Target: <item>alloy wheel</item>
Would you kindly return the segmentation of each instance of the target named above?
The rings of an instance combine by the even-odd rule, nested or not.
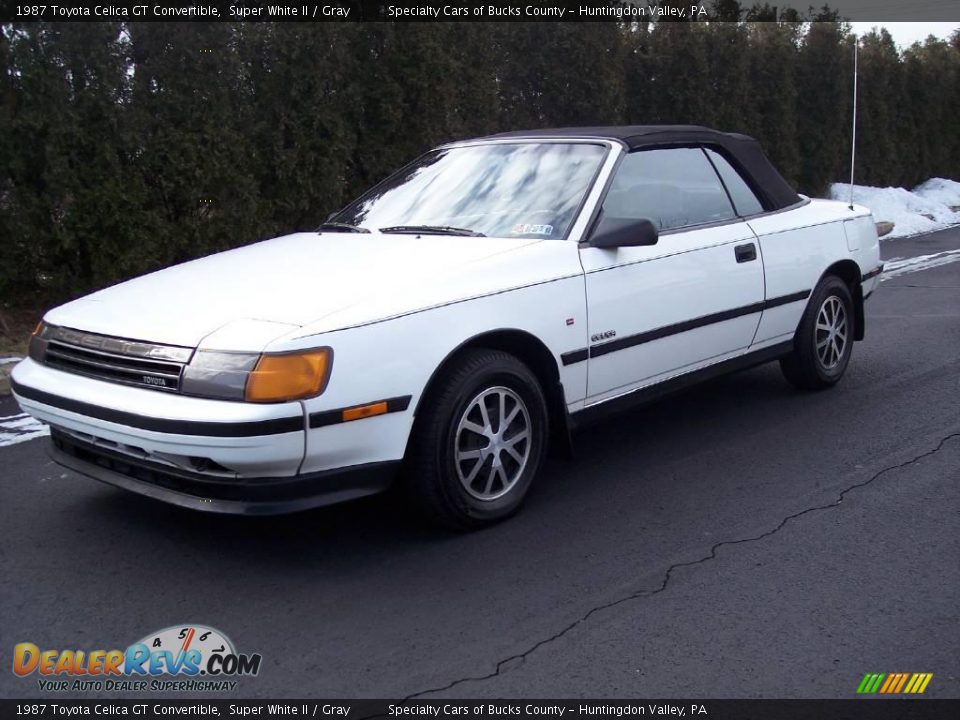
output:
[[[455,463],[458,476],[463,488],[473,497],[482,501],[493,501],[505,495],[517,484],[527,466],[531,450],[530,414],[525,403],[519,395],[507,387],[498,386],[483,390],[467,406],[458,423],[455,439]]]
[[[827,370],[831,370],[837,367],[843,358],[847,343],[848,331],[847,314],[843,303],[840,298],[835,295],[830,295],[824,301],[818,313],[815,330],[815,339],[817,356],[823,368]]]

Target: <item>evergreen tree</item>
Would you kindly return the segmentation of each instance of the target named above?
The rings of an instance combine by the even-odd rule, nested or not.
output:
[[[778,20],[777,9],[765,2],[761,3],[757,2],[745,12],[744,19],[748,22],[754,23],[765,22],[775,22]]]
[[[905,54],[906,93],[915,128],[914,155],[906,160],[907,183],[914,184],[931,177],[960,178],[960,49],[954,44],[931,38],[922,44],[915,44]]]
[[[717,107],[712,101],[712,74],[707,52],[707,39],[712,27],[704,23],[674,22],[661,22],[655,24],[649,35],[647,62],[648,71],[646,75],[648,98],[653,100],[643,111],[643,122],[656,123],[698,124],[710,126],[714,124]]]
[[[750,84],[750,39],[747,26],[734,22],[720,22],[710,26],[704,34],[705,38],[708,76],[711,81],[709,100],[715,109],[712,115],[712,123],[717,129],[747,133],[756,132],[759,122],[757,110]],[[731,16],[740,16],[739,4],[734,2],[723,10]]]
[[[451,23],[405,23],[401,26],[380,23],[362,27],[364,42],[360,43],[363,127],[370,129],[370,136],[359,144],[355,167],[359,185],[368,186],[435,145],[459,138],[465,127],[479,127],[474,119],[465,116],[465,110],[476,106],[464,101],[470,91],[463,78],[480,82],[478,95],[490,99],[494,78],[492,73],[470,68],[471,60],[483,69],[490,55],[468,58],[458,46],[463,26]],[[483,49],[476,34],[472,32],[470,48],[482,53]]]
[[[654,64],[650,57],[652,24],[648,21],[640,21],[626,25],[624,29],[624,58],[623,65],[625,73],[624,91],[625,95],[625,121],[630,124],[641,124],[657,121],[652,110],[657,105],[652,89],[653,85],[652,76]]]
[[[900,55],[891,36],[885,29],[869,33],[860,41],[858,83],[858,138],[856,182],[880,181],[897,185],[909,181],[904,172],[905,167],[916,154],[912,119],[902,113],[905,103],[905,88]]]
[[[143,264],[150,267],[174,263],[251,241],[263,233],[261,201],[251,160],[259,154],[243,122],[244,108],[240,100],[240,72],[234,26],[221,23],[146,23],[129,25],[132,49],[133,117],[141,138],[137,166],[152,201],[143,214],[151,228],[150,239],[141,246]]]
[[[711,16],[712,20],[723,22],[739,22],[743,17],[744,11],[739,0],[714,0]]]
[[[33,266],[24,262],[27,249],[14,231],[17,206],[15,202],[16,192],[14,181],[14,162],[19,159],[13,142],[14,118],[18,99],[14,79],[13,59],[7,32],[0,32],[0,258],[4,258],[0,265],[0,302],[14,295],[19,287],[27,283],[18,276],[24,267],[29,268]]]
[[[500,68],[502,105],[507,126],[517,128],[576,125],[616,124],[623,121],[624,107],[623,37],[617,24],[606,22],[592,22],[579,25],[567,23],[519,23],[506,25],[502,33],[502,61]]]
[[[0,303],[19,297],[30,303],[56,301],[148,270],[293,229],[313,227],[356,194],[428,148],[447,141],[516,128],[622,123],[694,123],[754,134],[782,173],[803,192],[817,196],[848,173],[854,40],[832,9],[810,10],[807,23],[793,10],[758,2],[747,8],[737,0],[716,0],[711,22],[469,23],[290,24],[164,23],[6,24],[0,36]],[[931,38],[900,53],[886,32],[867,35],[861,43],[858,182],[912,185],[933,176],[960,178],[960,32],[947,41]]]
[[[755,112],[754,136],[760,141],[771,160],[790,183],[797,187],[800,174],[800,163],[798,139],[798,106],[796,72],[798,49],[797,45],[800,25],[788,22],[766,22],[752,24],[749,28],[749,75],[750,95],[748,102]]]
[[[17,271],[31,273],[34,287],[57,297],[79,292],[112,280],[129,266],[112,267],[111,261],[138,247],[145,237],[138,226],[138,187],[129,170],[134,146],[125,120],[128,108],[126,45],[119,23],[99,23],[88,26],[65,24],[25,24],[9,33],[14,60],[16,97],[13,111],[7,114],[10,161],[8,168],[12,210],[6,218],[17,245],[12,254],[25,262]],[[28,281],[21,277],[16,284]]]
[[[853,49],[846,24],[830,21],[815,21],[810,24],[800,46],[797,69],[797,121],[800,161],[798,184],[801,191],[811,196],[821,196],[827,192],[830,184],[843,176],[849,157]]]
[[[367,69],[358,61],[359,25],[351,24],[249,23],[237,27],[237,49],[241,78],[238,109],[242,123],[239,129],[246,147],[248,168],[252,173],[267,235],[315,227],[347,200],[353,184],[351,163],[360,142],[371,143],[370,136],[360,136],[362,88],[357,80]]]

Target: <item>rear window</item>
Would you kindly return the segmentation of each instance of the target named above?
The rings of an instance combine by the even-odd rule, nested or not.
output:
[[[705,149],[713,163],[733,201],[737,214],[741,216],[753,215],[764,211],[763,206],[741,175],[737,171],[723,156],[711,149]]]

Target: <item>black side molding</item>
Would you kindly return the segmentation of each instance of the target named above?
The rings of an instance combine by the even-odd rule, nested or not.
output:
[[[304,417],[300,415],[259,421],[229,422],[192,421],[150,417],[129,412],[115,410],[59,396],[26,386],[14,380],[11,384],[14,393],[24,398],[89,417],[146,430],[172,434],[217,437],[250,437],[304,431]]]
[[[688,320],[636,334],[626,336],[578,350],[568,352],[561,355],[561,360],[564,366],[628,348],[717,323],[760,312],[764,310],[804,300],[810,296],[812,290],[805,290],[790,294]]]
[[[382,400],[378,400],[348,407],[311,413],[309,417],[309,425],[310,429],[348,422],[343,419],[343,412],[352,409],[383,403],[387,405],[386,413],[402,412],[408,408],[413,396],[407,395]],[[370,415],[374,417],[379,415]]]
[[[884,265],[882,264],[870,271],[862,275],[861,282],[865,282],[870,279],[879,275],[883,272]]]
[[[675,377],[653,385],[642,387],[630,392],[596,404],[570,414],[570,424],[575,429],[585,426],[628,408],[651,403],[665,396],[705,381],[730,373],[755,367],[788,355],[793,349],[793,341],[789,340],[773,346],[741,355],[701,369]]]
[[[589,351],[587,347],[561,354],[561,363],[565,366],[587,360],[589,356]]]

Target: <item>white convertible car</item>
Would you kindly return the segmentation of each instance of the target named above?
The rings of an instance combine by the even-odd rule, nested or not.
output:
[[[748,137],[689,126],[637,126],[515,132],[445,145],[416,159],[312,231],[296,233],[183,264],[108,288],[49,311],[35,332],[28,357],[12,372],[13,390],[23,409],[51,426],[53,459],[70,469],[129,490],[189,508],[225,513],[278,514],[376,493],[399,477],[410,496],[431,518],[452,527],[473,527],[503,518],[518,508],[542,466],[549,442],[568,444],[571,429],[601,414],[725,372],[779,359],[786,378],[801,389],[821,389],[837,383],[848,365],[854,341],[864,337],[863,301],[876,288],[881,270],[875,225],[868,209],[798,196]]]

